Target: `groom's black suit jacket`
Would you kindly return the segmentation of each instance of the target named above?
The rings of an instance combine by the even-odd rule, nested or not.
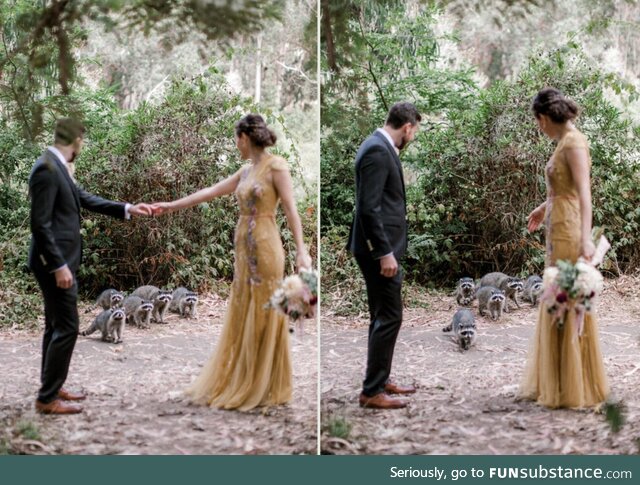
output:
[[[404,255],[407,245],[406,199],[402,168],[398,155],[384,135],[376,131],[362,143],[357,153],[355,161],[356,183],[356,204],[355,213],[349,237],[348,247],[355,256],[369,255],[375,260],[393,252],[397,261]]]
[[[32,236],[28,262],[30,269],[35,272],[50,273],[67,264],[70,270],[75,274],[81,264],[82,250],[80,208],[119,218],[125,218],[125,204],[107,200],[89,193],[75,184],[65,167],[55,154],[47,149],[33,167],[29,180],[29,191],[31,198],[31,226]]]

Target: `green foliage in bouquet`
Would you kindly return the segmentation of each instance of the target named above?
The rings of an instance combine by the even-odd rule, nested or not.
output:
[[[573,299],[577,298],[580,289],[576,287],[575,283],[578,276],[578,270],[576,266],[569,261],[561,260],[557,260],[557,266],[559,270],[558,281],[558,286],[562,289],[567,292],[568,298]]]

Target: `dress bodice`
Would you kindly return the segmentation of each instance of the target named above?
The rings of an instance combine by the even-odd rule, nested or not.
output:
[[[272,182],[268,179],[268,174],[274,170],[287,170],[286,160],[269,154],[267,159],[257,166],[249,164],[240,169],[240,181],[235,192],[238,202],[241,216],[256,216],[260,217],[269,216],[275,216],[275,212],[279,201],[279,197],[275,187]]]

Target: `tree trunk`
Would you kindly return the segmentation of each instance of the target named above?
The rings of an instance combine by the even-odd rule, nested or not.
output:
[[[256,61],[255,86],[255,103],[260,103],[261,97],[262,68],[261,58],[262,56],[262,34],[259,34],[257,38]]]
[[[329,0],[322,0],[321,4],[322,10],[321,9],[322,23],[322,33],[325,39],[328,64],[330,69],[334,72],[338,70],[336,60],[336,56],[331,21],[329,5]]]

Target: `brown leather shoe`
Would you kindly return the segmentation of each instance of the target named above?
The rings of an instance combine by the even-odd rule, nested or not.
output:
[[[384,392],[388,394],[397,394],[401,395],[412,394],[416,392],[416,388],[413,386],[404,386],[390,382],[386,382],[384,389]]]
[[[56,399],[49,403],[43,403],[36,399],[35,405],[36,411],[43,414],[56,414],[58,415],[75,414],[82,412],[82,407],[75,405],[64,403],[61,399]]]
[[[365,408],[384,409],[398,409],[406,407],[407,403],[403,401],[398,399],[392,398],[383,392],[375,395],[376,396],[367,396],[363,394],[360,394],[359,401],[360,406]]]
[[[81,393],[76,393],[69,391],[68,391],[63,388],[61,388],[58,393],[57,397],[60,399],[68,401],[81,401],[86,399],[86,395],[85,395]]]

